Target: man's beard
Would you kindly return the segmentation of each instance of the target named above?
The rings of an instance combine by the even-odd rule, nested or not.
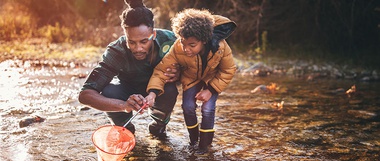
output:
[[[147,54],[146,52],[135,52],[137,53],[133,53],[133,56],[136,58],[134,59],[140,60],[144,60],[146,58]]]

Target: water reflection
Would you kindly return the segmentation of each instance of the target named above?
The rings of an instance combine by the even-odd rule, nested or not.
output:
[[[136,135],[136,146],[125,160],[380,160],[380,135],[379,130],[380,122],[380,82],[360,82],[353,80],[325,79],[316,79],[312,81],[291,76],[273,75],[265,77],[243,76],[238,74],[228,89],[221,94],[217,104],[216,131],[212,149],[212,153],[209,157],[198,158],[188,153],[187,147],[188,143],[187,132],[183,123],[180,96],[168,127],[168,138],[164,140],[153,138],[148,134],[147,124],[151,121],[147,113],[138,116],[133,122],[137,128]],[[84,80],[81,75],[86,75],[90,68],[52,67],[25,68],[15,62],[4,62],[0,64],[1,69],[0,82],[0,116],[3,121],[0,124],[0,137],[2,141],[0,156],[0,160],[96,160],[96,151],[90,139],[93,132],[100,126],[109,123],[103,113],[92,109],[87,110],[77,102],[78,91]],[[33,114],[41,115],[46,121],[22,128],[18,128],[18,120]],[[251,92],[259,85],[269,85],[274,82],[278,87],[274,93]],[[356,85],[357,92],[350,96],[345,93],[352,85]]]

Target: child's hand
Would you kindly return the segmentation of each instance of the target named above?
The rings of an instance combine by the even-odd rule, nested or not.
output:
[[[197,93],[195,97],[196,99],[202,101],[202,102],[206,102],[207,101],[211,98],[212,94],[208,89],[204,90],[203,90]]]
[[[155,102],[156,94],[154,92],[150,92],[145,98],[146,99],[149,106],[150,107],[152,107],[153,106]]]

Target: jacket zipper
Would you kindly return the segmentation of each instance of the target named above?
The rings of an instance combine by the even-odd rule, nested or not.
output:
[[[188,84],[186,85],[189,86],[197,81],[199,73],[199,55],[198,53],[196,58],[197,62],[197,74],[195,75],[197,75],[195,80]]]
[[[206,69],[210,70],[211,69],[207,67],[207,65],[211,59],[215,56],[216,53],[212,53],[212,55],[208,60],[207,58],[205,70],[202,72],[206,73]],[[207,72],[208,72],[208,71],[207,70]]]

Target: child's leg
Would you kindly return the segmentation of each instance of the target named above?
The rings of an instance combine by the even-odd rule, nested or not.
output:
[[[199,133],[198,119],[197,121],[196,109],[197,107],[195,96],[202,88],[203,87],[203,83],[198,83],[198,84],[191,88],[183,92],[183,95],[182,106],[185,122],[186,125],[188,129],[190,139],[190,143],[191,145],[195,145],[198,141]]]
[[[202,119],[200,131],[200,134],[199,151],[196,153],[200,155],[207,153],[208,152],[208,148],[211,144],[214,136],[214,130],[215,112],[216,102],[218,95],[219,94],[213,94],[209,101],[203,103],[202,106]]]
[[[213,130],[214,126],[215,117],[215,113],[216,101],[218,97],[218,94],[213,94],[210,99],[207,102],[203,102],[201,109],[202,115],[201,129],[206,130]]]

